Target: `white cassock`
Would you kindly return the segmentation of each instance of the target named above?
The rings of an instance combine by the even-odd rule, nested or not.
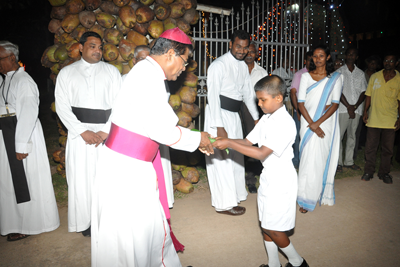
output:
[[[0,115],[7,114],[5,106],[4,96],[7,100],[10,113],[16,113],[17,123],[15,137],[15,144],[16,152],[21,153],[28,153],[28,155],[23,161],[23,165],[28,185],[31,201],[17,204],[10,169],[9,163],[3,139],[3,132],[0,128],[0,225],[1,235],[6,235],[10,233],[18,233],[30,235],[38,234],[54,230],[59,227],[59,216],[53,188],[51,174],[43,132],[41,124],[38,118],[39,106],[39,92],[36,84],[33,80],[24,70],[24,68],[19,68],[17,72],[11,71],[6,74],[4,84],[0,89],[4,95],[0,98]],[[10,78],[15,74],[10,85]],[[0,77],[0,84],[4,79]]]
[[[173,267],[181,265],[171,239],[168,223],[160,201],[156,173],[152,163],[140,160],[121,154],[103,145],[100,152],[99,161],[93,195],[93,205],[91,233],[92,247],[92,266],[116,266],[157,267],[164,266]],[[129,73],[115,102],[112,121],[117,126],[173,148],[191,152],[197,149],[201,138],[200,133],[191,131],[185,128],[177,127],[178,118],[168,103],[168,96],[165,86],[165,73],[158,63],[149,56],[144,60],[139,62]]]
[[[121,76],[118,70],[114,66],[100,61],[94,65],[87,62],[82,58],[82,59],[62,69],[58,75],[55,92],[56,107],[56,111],[61,120],[68,130],[68,137],[66,149],[66,173],[68,185],[68,232],[80,232],[85,230],[90,227],[91,213],[91,197],[96,168],[99,148],[103,145],[101,145],[96,148],[95,145],[87,145],[80,134],[88,130],[95,132],[102,131],[108,134],[110,127],[110,119],[105,123],[82,123],[73,112],[72,107],[77,108],[82,108],[94,110],[111,110],[114,100],[121,87]]]
[[[242,61],[235,59],[230,51],[213,62],[208,69],[207,83],[208,91],[208,102],[205,113],[205,131],[213,136],[217,136],[217,127],[224,127],[228,135],[228,138],[237,139],[243,139],[243,135],[241,123],[238,112],[232,112],[221,108],[220,95],[239,101],[244,101],[250,113],[254,120],[259,119],[255,99],[255,93],[253,89],[247,65]],[[214,154],[206,158],[206,162],[207,174],[210,187],[212,203],[217,211],[228,210],[235,206],[241,201],[246,200],[247,194],[245,183],[244,159],[243,155],[233,150],[228,154],[223,150],[214,149]]]

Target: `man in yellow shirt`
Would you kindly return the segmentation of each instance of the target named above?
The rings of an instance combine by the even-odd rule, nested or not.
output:
[[[393,154],[395,136],[395,132],[400,128],[400,74],[395,69],[398,63],[397,56],[392,53],[385,56],[383,63],[384,69],[372,75],[369,81],[366,93],[366,99],[363,119],[368,128],[367,137],[365,148],[365,153],[366,163],[364,169],[364,174],[361,179],[364,181],[368,181],[373,178],[373,174],[375,170],[376,155],[380,140],[382,149],[381,154],[381,161],[378,173],[378,177],[385,183],[390,184],[394,183],[390,174],[391,158]]]

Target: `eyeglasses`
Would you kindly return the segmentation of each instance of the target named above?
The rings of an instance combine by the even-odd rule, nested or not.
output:
[[[394,60],[384,60],[385,63],[393,63],[397,61]]]
[[[189,63],[183,59],[179,54],[178,56],[183,60],[184,63],[184,67],[186,67]]]
[[[0,57],[0,61],[7,58],[11,56],[12,55],[8,55],[8,56],[1,58]]]

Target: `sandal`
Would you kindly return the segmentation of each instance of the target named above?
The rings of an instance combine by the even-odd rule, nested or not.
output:
[[[22,234],[16,233],[10,233],[12,234],[8,234],[7,237],[7,241],[13,242],[11,241],[16,241],[27,238],[29,235]]]
[[[337,171],[335,172],[341,172],[339,173],[343,172],[342,166],[340,165],[337,166]]]
[[[305,209],[301,207],[300,207],[299,211],[304,214],[308,212],[309,211]]]
[[[346,166],[346,165],[343,167],[349,168],[353,170],[361,170],[361,169],[358,165],[354,164],[350,166]]]

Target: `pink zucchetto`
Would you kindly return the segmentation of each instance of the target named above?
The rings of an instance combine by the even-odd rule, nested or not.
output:
[[[185,44],[192,44],[192,43],[187,35],[181,30],[177,27],[176,28],[170,29],[163,32],[159,37],[160,37],[171,40],[177,42]]]

